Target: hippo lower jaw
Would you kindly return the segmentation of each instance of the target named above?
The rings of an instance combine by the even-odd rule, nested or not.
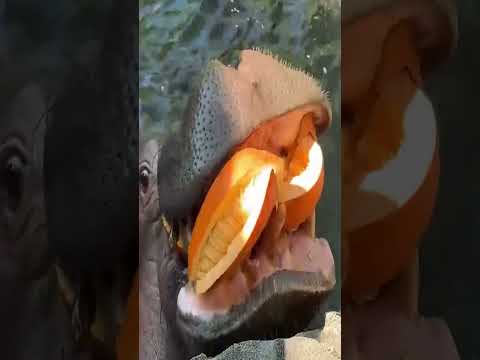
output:
[[[189,283],[180,289],[177,300],[177,322],[184,341],[191,348],[213,355],[234,343],[251,339],[267,339],[292,336],[306,328],[325,301],[335,284],[334,260],[328,242],[324,239],[314,239],[305,228],[301,228],[277,241],[277,253],[273,256],[267,252],[261,238],[249,258],[245,260],[241,268],[227,279],[222,279],[204,295],[196,295]],[[293,322],[291,313],[296,314]]]

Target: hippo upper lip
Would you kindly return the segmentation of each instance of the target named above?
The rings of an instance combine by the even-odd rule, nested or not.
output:
[[[273,56],[258,51],[244,50],[241,54],[241,59],[238,69],[230,68],[215,60],[210,62],[204,72],[199,84],[189,101],[180,134],[170,137],[164,147],[158,163],[158,185],[160,202],[160,211],[171,218],[183,218],[199,203],[204,190],[231,150],[240,143],[257,127],[265,121],[299,108],[309,107],[315,115],[317,125],[323,130],[329,126],[331,119],[331,108],[326,95],[313,77],[278,60]]]

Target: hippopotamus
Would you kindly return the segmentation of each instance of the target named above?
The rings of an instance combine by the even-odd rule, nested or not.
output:
[[[104,24],[93,30],[87,41],[81,38],[71,42],[77,50],[67,59],[66,70],[58,80],[61,84],[54,90],[55,104],[52,109],[52,119],[47,126],[45,146],[45,186],[50,240],[59,263],[75,294],[74,322],[80,336],[89,334],[90,330],[110,348],[114,348],[118,327],[124,316],[124,307],[133,275],[138,265],[137,186],[138,138],[137,63],[138,50],[135,46],[136,41],[137,19],[131,3],[124,1],[112,6],[108,4],[93,5],[90,20]],[[126,26],[118,27],[119,22]]]
[[[285,124],[295,126],[288,119],[289,114],[297,114],[303,111],[313,114],[317,131],[321,135],[329,128],[332,117],[329,100],[317,81],[309,74],[288,64],[266,51],[257,50],[242,50],[238,69],[228,67],[213,59],[203,72],[185,111],[181,133],[168,137],[158,154],[156,142],[147,142],[143,150],[146,157],[140,162],[140,223],[141,253],[148,249],[148,256],[141,254],[139,278],[140,284],[140,344],[148,349],[141,350],[141,359],[186,359],[203,353],[212,356],[218,354],[233,344],[247,340],[264,340],[292,336],[306,329],[316,314],[324,312],[327,297],[335,285],[335,265],[327,240],[316,237],[311,219],[284,240],[287,244],[294,239],[297,244],[306,244],[318,250],[313,261],[315,271],[274,271],[249,292],[242,303],[225,308],[213,310],[204,309],[187,290],[187,256],[184,250],[188,247],[195,215],[209,185],[234,148],[270,119],[282,116],[287,120]],[[261,242],[276,241],[279,233],[277,228],[283,219],[280,207],[272,214]],[[279,247],[279,251],[291,254],[288,247]],[[157,182],[151,181],[156,171]],[[286,131],[286,137],[293,135]]]
[[[10,359],[71,359],[73,355],[73,337],[68,308],[62,298],[50,245],[48,239],[43,182],[43,153],[47,114],[47,105],[46,96],[42,88],[36,81],[18,76],[1,89],[0,120],[0,285],[2,289],[2,299],[0,313],[4,325],[0,331],[3,357]],[[9,78],[4,73],[4,80]]]
[[[167,324],[164,319],[164,314],[160,306],[157,265],[159,260],[159,248],[161,244],[156,239],[160,229],[158,193],[157,186],[157,166],[161,145],[158,139],[150,139],[143,142],[140,153],[139,170],[139,268],[138,276],[139,286],[139,327],[140,331],[139,338],[140,359],[156,359],[166,357],[163,352],[166,347],[163,343],[167,338],[163,335],[167,332]]]

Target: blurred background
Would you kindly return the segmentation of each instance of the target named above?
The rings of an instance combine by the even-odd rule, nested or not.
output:
[[[476,0],[457,1],[459,26],[459,43],[455,54],[450,61],[438,70],[427,83],[427,91],[434,105],[439,128],[441,169],[439,194],[432,224],[423,243],[421,257],[421,312],[426,315],[442,317],[446,320],[454,336],[461,358],[468,360],[480,359],[480,351],[476,329],[480,321],[480,312],[478,308],[480,301],[480,289],[478,277],[478,268],[480,249],[477,232],[480,226],[480,213],[478,209],[480,198],[480,166],[478,146],[480,142],[480,124],[478,120],[478,103],[480,98],[478,89],[480,56],[478,44],[478,35],[480,31],[480,2]]]
[[[316,77],[328,93],[332,102],[334,120],[332,127],[320,141],[324,152],[326,173],[324,193],[317,209],[317,236],[325,237],[329,240],[336,262],[338,284],[329,304],[334,309],[340,309],[340,245],[340,189],[339,185],[340,167],[340,7],[340,0],[284,0],[140,0],[140,44],[140,136],[162,138],[176,132],[181,124],[183,112],[189,95],[202,70],[211,58],[220,58],[225,64],[235,64],[240,49],[258,47],[270,50],[296,67],[302,68]]]

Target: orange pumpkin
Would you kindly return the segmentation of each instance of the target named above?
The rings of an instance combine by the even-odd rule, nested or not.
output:
[[[288,231],[294,230],[311,216],[323,190],[324,178],[323,155],[317,141],[316,131],[312,112],[293,111],[271,120],[256,129],[237,149],[249,147],[266,150],[287,160],[287,183],[296,184],[292,179],[299,175],[304,178],[296,183],[303,183],[300,187],[290,186],[289,190],[285,189],[280,194],[281,200],[286,200],[287,213],[285,226]]]
[[[188,262],[188,271],[190,280],[195,281],[197,293],[202,293],[206,291],[228,270],[234,267],[252,248],[266,224],[276,202],[278,185],[273,170],[277,168],[277,173],[282,172],[283,160],[265,151],[247,148],[235,154],[226,164],[219,174],[210,188],[200,210],[195,222],[189,247]]]
[[[289,231],[295,230],[311,216],[322,194],[324,183],[324,171],[322,168],[321,174],[312,189],[302,196],[300,197],[286,202],[286,211],[285,228]]]
[[[294,230],[312,215],[322,191],[324,174],[322,153],[316,138],[313,114],[294,111],[266,122],[252,133],[242,144],[237,147],[214,181],[205,198],[195,222],[188,251],[188,263],[189,279],[194,282],[196,293],[203,294],[221,277],[233,272],[249,254],[267,223],[274,206],[286,202],[287,213],[285,227],[287,231]]]

